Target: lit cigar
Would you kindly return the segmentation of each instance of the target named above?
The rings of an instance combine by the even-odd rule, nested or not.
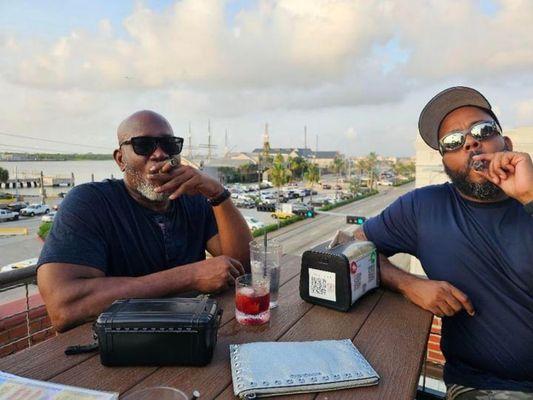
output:
[[[472,168],[477,171],[482,171],[486,169],[487,169],[487,162],[483,160],[477,160],[472,163]]]
[[[169,162],[172,167],[175,167],[179,166],[181,161],[180,156],[174,156],[169,159]]]

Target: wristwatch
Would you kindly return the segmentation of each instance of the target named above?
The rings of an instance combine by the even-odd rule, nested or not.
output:
[[[525,204],[524,207],[525,210],[529,215],[533,216],[533,201],[529,201],[531,202]]]
[[[228,199],[231,195],[231,194],[227,188],[224,188],[224,191],[216,197],[207,199],[208,203],[213,207],[220,205],[223,202]]]

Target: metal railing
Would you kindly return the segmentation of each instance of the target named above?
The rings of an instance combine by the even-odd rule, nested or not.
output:
[[[5,343],[0,342],[0,354],[2,354],[2,350],[25,341],[26,343],[25,347],[31,347],[34,343],[34,336],[54,331],[51,325],[32,332],[31,325],[32,321],[31,316],[31,311],[44,307],[44,305],[30,306],[30,291],[29,286],[36,284],[36,265],[32,265],[24,268],[4,272],[0,273],[0,293],[11,291],[18,288],[24,287],[25,291],[25,308],[21,311],[6,315],[0,315],[0,326],[4,326],[9,325],[9,321],[15,320],[20,316],[24,316],[26,331],[23,336],[18,335],[12,339],[8,337]],[[19,326],[20,322],[15,325]]]

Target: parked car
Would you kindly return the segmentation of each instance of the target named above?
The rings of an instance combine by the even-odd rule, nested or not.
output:
[[[0,210],[0,222],[4,222],[9,221],[18,220],[19,216],[19,213],[17,212],[1,209]]]
[[[26,202],[18,201],[20,202],[14,202],[7,205],[7,208],[11,211],[20,212],[21,209],[28,207],[29,204]]]
[[[241,208],[255,208],[255,202],[250,199],[244,198],[238,198],[234,200],[233,201],[236,207]]]
[[[346,191],[342,191],[340,194],[340,198],[343,200],[345,200],[350,199],[354,197],[354,194],[351,193]]]
[[[53,211],[49,213],[42,216],[41,221],[44,222],[53,222],[55,217],[57,213],[56,211]]]
[[[323,183],[322,185],[322,189],[327,189],[325,190],[331,189],[331,185],[329,184]]]
[[[378,185],[385,186],[393,186],[393,182],[388,180],[381,180],[377,182]]]
[[[325,197],[314,197],[311,203],[311,205],[321,207],[328,204],[332,203],[332,202],[329,198]]]
[[[307,204],[299,203],[293,203],[292,206],[292,210],[293,214],[305,217],[309,216],[308,212],[312,211],[311,215],[313,216],[315,215],[314,211],[314,207],[311,206]]]
[[[27,216],[32,216],[43,214],[48,214],[50,211],[50,207],[44,204],[33,204],[25,208],[21,209],[20,215]]]
[[[271,216],[272,218],[277,219],[287,219],[293,216],[294,214],[281,211],[277,211],[271,214]]]
[[[253,231],[265,227],[265,224],[262,222],[253,217],[248,216],[244,216],[250,230]]]

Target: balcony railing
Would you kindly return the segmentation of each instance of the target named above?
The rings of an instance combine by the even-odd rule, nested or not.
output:
[[[36,284],[36,265],[0,273],[0,296],[4,297],[4,293],[13,292],[22,288],[24,292],[24,297],[0,304],[0,357],[8,355],[29,347],[54,335],[55,334],[52,327],[42,300],[38,294],[30,295],[30,287]]]

